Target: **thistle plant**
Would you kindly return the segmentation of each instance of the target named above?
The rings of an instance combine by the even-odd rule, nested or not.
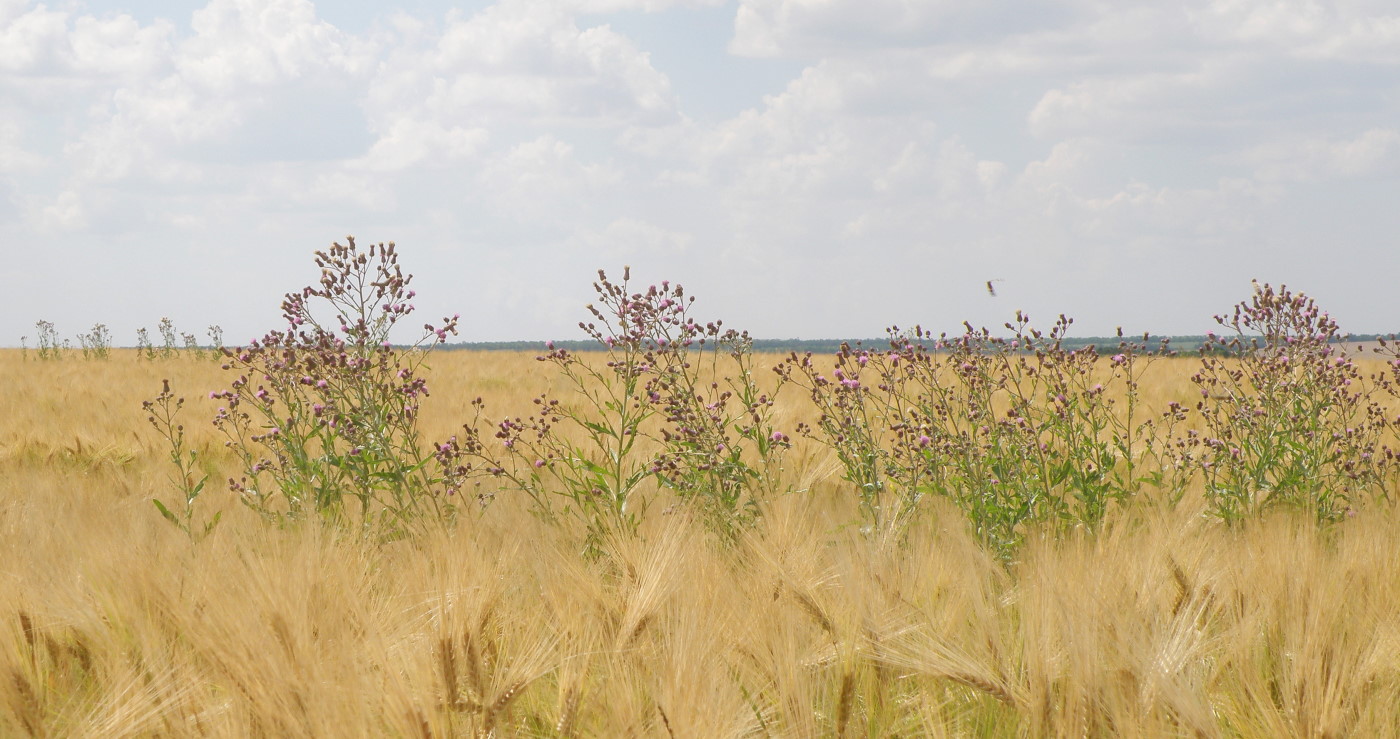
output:
[[[646,386],[648,398],[661,412],[665,421],[660,433],[663,450],[654,465],[664,484],[677,492],[682,498],[699,504],[714,530],[729,538],[761,516],[763,500],[778,492],[773,486],[783,453],[791,446],[788,436],[776,428],[773,410],[784,383],[781,378],[767,391],[758,384],[750,334],[723,328],[720,320],[702,326],[680,311],[661,324],[661,343],[652,353],[658,369]]]
[[[217,513],[202,525],[196,526],[194,522],[195,504],[205,487],[209,476],[198,471],[199,461],[197,450],[187,447],[184,427],[177,418],[184,405],[184,398],[174,396],[168,379],[163,381],[163,389],[155,399],[143,402],[143,408],[148,414],[148,421],[169,444],[169,459],[177,471],[171,481],[181,494],[182,504],[178,510],[173,510],[159,499],[151,500],[159,513],[193,540],[198,541],[208,536],[218,524],[222,513]]]
[[[223,329],[217,324],[211,324],[207,330],[207,334],[210,338],[211,356],[216,359],[223,356],[224,343],[223,342]]]
[[[191,333],[181,332],[180,335],[184,350],[188,356],[203,358],[205,353],[203,348],[199,344],[197,336]]]
[[[53,322],[39,319],[36,323],[37,333],[37,355],[40,360],[56,360],[61,358],[62,343],[59,338]]]
[[[1142,458],[1156,454],[1152,420],[1139,409],[1138,383],[1150,358],[1145,344],[1122,340],[1111,358],[1102,358],[1093,346],[1070,350],[1061,343],[1072,322],[1062,315],[1047,335],[1031,327],[1028,317],[1018,312],[1005,337],[966,325],[963,336],[934,335],[917,326],[909,332],[891,328],[889,348],[881,352],[844,344],[829,371],[820,369],[810,356],[793,355],[777,370],[808,391],[819,413],[815,425],[804,425],[800,431],[832,448],[859,494],[864,518],[876,530],[901,526],[929,493],[946,497],[961,508],[979,537],[1000,555],[1011,556],[1030,521],[1051,521],[1066,526],[1098,527],[1112,504],[1129,499],[1152,477],[1143,471]]]
[[[178,351],[177,334],[173,322],[169,317],[162,317],[158,325],[158,330],[162,338],[162,345],[160,350],[160,354],[163,359],[173,359]]]
[[[1214,317],[1226,335],[1211,334],[1201,350],[1201,367],[1192,378],[1202,396],[1196,407],[1203,429],[1180,444],[1182,453],[1202,474],[1212,512],[1229,523],[1278,507],[1310,511],[1323,524],[1341,518],[1367,491],[1379,488],[1383,471],[1381,450],[1387,424],[1382,409],[1373,397],[1373,386],[1342,346],[1337,323],[1304,294],[1257,283],[1253,298],[1236,305],[1231,315]]]
[[[482,404],[476,401],[477,417],[442,448],[444,459],[454,459],[458,481],[483,473],[498,477],[531,497],[535,510],[551,519],[563,511],[587,521],[591,543],[607,530],[634,531],[649,501],[641,495],[648,481],[656,481],[700,508],[716,530],[729,534],[757,515],[769,471],[789,441],[772,427],[773,394],[761,391],[754,376],[750,337],[722,327],[720,322],[700,324],[689,315],[694,298],[686,296],[683,286],[666,282],[633,292],[627,267],[620,282],[613,282],[602,269],[594,286],[598,302],[587,306],[593,320],[580,322],[579,328],[600,346],[602,359],[587,358],[551,344],[539,360],[553,365],[572,393],[563,400],[547,394],[535,399],[535,414],[501,420],[490,440],[481,432]]]
[[[79,334],[78,339],[84,358],[103,360],[110,358],[111,336],[106,324],[96,323],[89,333]]]
[[[270,520],[289,521],[316,515],[335,522],[353,521],[375,531],[400,532],[420,525],[425,517],[449,519],[458,508],[436,464],[436,451],[422,443],[417,425],[419,404],[429,391],[420,373],[429,350],[457,331],[457,317],[444,318],[440,326],[425,325],[421,337],[407,349],[396,349],[390,342],[391,329],[414,311],[410,276],[401,272],[393,243],[360,250],[352,238],[315,255],[322,274],[319,284],[286,295],[281,306],[286,327],[244,347],[224,350],[224,369],[238,373],[230,388],[210,394],[224,403],[213,420],[242,466],[242,477],[229,480],[229,486],[249,507]]]
[[[148,329],[142,327],[137,330],[137,355],[138,359],[143,359],[147,361],[153,361],[156,357],[156,351],[150,337]]]

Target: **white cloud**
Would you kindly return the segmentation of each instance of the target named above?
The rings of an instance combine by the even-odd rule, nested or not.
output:
[[[752,57],[841,53],[871,48],[914,47],[945,43],[985,42],[1036,29],[1058,26],[1079,14],[1078,3],[1049,2],[1041,0],[994,0],[976,3],[942,0],[739,0],[731,51]]]
[[[891,320],[1002,321],[1013,307],[1078,314],[1085,323],[1138,320],[1154,330],[1182,330],[1231,301],[1176,293],[1180,285],[1243,286],[1262,263],[1281,269],[1318,234],[1354,234],[1369,247],[1333,246],[1356,261],[1395,231],[1388,199],[1400,185],[1397,11],[1380,0],[1121,2],[890,0],[504,0],[438,17],[397,12],[354,34],[325,20],[309,0],[210,0],[187,18],[156,21],[0,0],[0,227],[91,264],[97,242],[137,263],[237,251],[236,277],[276,298],[303,252],[353,231],[365,241],[394,239],[434,260],[422,291],[468,302],[443,308],[478,315],[493,338],[564,334],[594,268],[631,261],[640,273],[685,280],[712,312],[763,335],[871,334]],[[680,73],[677,58],[727,47],[737,54],[793,59],[806,67],[778,91],[732,116],[685,117],[697,75]],[[732,8],[732,35],[688,39],[685,53],[649,46],[664,36],[622,30],[713,18]],[[723,97],[733,70],[791,69],[795,63],[730,58],[714,75],[711,97]],[[60,271],[33,256],[23,285],[1,274],[0,296],[16,295]],[[120,285],[146,279],[116,267],[108,302],[126,304]],[[198,266],[173,267],[189,285],[199,283]],[[992,277],[1006,278],[993,302],[981,287]],[[464,275],[488,287],[462,291]]]
[[[409,167],[425,160],[424,151],[444,152],[448,159],[469,155],[486,139],[500,136],[503,144],[531,139],[552,130],[593,129],[623,125],[655,126],[677,122],[676,102],[666,77],[652,67],[646,54],[627,38],[604,25],[581,28],[564,8],[512,0],[504,0],[470,17],[450,17],[441,32],[401,20],[398,42],[369,83],[366,106],[371,128],[379,138],[370,155],[378,167]]]
[[[77,230],[87,225],[88,217],[79,194],[72,190],[65,190],[54,199],[41,205],[31,217],[37,232],[48,234]]]
[[[621,11],[637,10],[654,13],[676,8],[694,8],[717,7],[727,4],[731,0],[559,0],[559,6],[571,12],[595,14],[611,13]]]
[[[622,173],[609,165],[580,160],[571,144],[547,135],[517,145],[485,162],[479,174],[479,196],[494,204],[497,213],[521,222],[555,224],[562,228],[590,218],[591,203],[607,199],[606,194],[622,181]]]
[[[51,10],[41,5],[21,14],[11,15],[0,28],[0,74],[71,75],[111,78],[147,73],[161,65],[169,51],[169,41],[174,28],[167,22],[143,28],[130,16],[120,15],[100,19],[89,15],[75,16],[68,12]]]
[[[461,161],[477,153],[488,141],[490,134],[486,128],[445,127],[437,121],[401,118],[391,123],[389,130],[383,132],[365,155],[349,166],[380,172],[395,172],[423,163],[436,167],[458,166]]]
[[[12,113],[0,112],[0,175],[13,174],[28,174],[37,171],[46,164],[48,158],[26,147],[25,136],[22,120]]]
[[[1336,179],[1373,177],[1393,177],[1400,169],[1400,130],[1392,128],[1373,128],[1351,138],[1289,136],[1252,147],[1240,156],[1242,161],[1255,167],[1255,178],[1263,182],[1275,183],[1324,181]]]
[[[1223,44],[1246,44],[1266,48],[1275,53],[1302,58],[1395,63],[1400,61],[1400,9],[1385,0],[1349,0],[1290,2],[1279,0],[1216,0],[1195,8],[1188,8],[1188,13],[1202,37]]]
[[[373,60],[372,50],[329,24],[316,18],[314,5],[308,0],[212,0],[209,4],[193,13],[191,24],[196,34],[182,43],[176,62],[181,77],[194,86],[222,93],[241,91],[249,86],[262,86],[311,77],[354,75],[370,69]]]
[[[393,53],[370,87],[371,102],[383,115],[398,116],[408,112],[455,120],[497,121],[540,117],[546,120],[591,120],[602,123],[674,119],[674,102],[667,79],[650,65],[646,54],[623,36],[604,26],[579,28],[568,14],[517,0],[507,0],[468,18],[453,20],[427,48],[405,48]]]
[[[619,264],[633,258],[640,257],[652,262],[668,259],[687,251],[696,242],[693,234],[669,230],[639,219],[624,217],[614,220],[601,229],[580,229],[572,236],[578,248],[582,248],[602,264]]]
[[[38,114],[73,110],[116,84],[127,84],[150,77],[169,66],[174,27],[166,21],[143,27],[127,15],[97,17],[50,9],[43,5],[23,9],[26,3],[10,4],[0,15],[0,87],[6,94],[7,103]]]

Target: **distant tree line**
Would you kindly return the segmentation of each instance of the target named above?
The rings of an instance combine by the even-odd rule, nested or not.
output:
[[[887,348],[890,342],[889,338],[857,339],[753,339],[753,352],[787,354],[792,352],[822,354],[839,352],[843,344],[853,346],[860,345],[871,348]],[[441,348],[451,350],[521,352],[546,350],[545,341],[498,341],[494,342],[462,342],[447,344]],[[1147,336],[1143,337],[1150,345],[1158,345],[1166,338],[1171,349],[1193,352],[1212,343],[1207,335]],[[1060,344],[1066,349],[1071,350],[1094,346],[1100,349],[1117,346],[1121,339],[1115,335],[1094,337],[1064,337]],[[552,342],[555,347],[573,352],[605,351],[606,347],[593,340],[557,340]],[[1390,337],[1390,334],[1355,334],[1339,338],[1343,341],[1364,342]]]

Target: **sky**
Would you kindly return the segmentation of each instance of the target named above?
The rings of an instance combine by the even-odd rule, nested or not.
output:
[[[963,320],[995,328],[1023,309],[1043,328],[1064,312],[1081,336],[1112,333],[1203,334],[1260,280],[1305,292],[1353,332],[1400,331],[1400,6],[1392,0],[484,0],[260,0],[57,2],[0,0],[0,346],[34,345],[35,321],[51,320],[66,338],[105,322],[120,346],[168,316],[182,332],[220,324],[229,343],[243,343],[279,327],[281,295],[319,279],[312,253],[352,234],[360,244],[394,241],[417,290],[417,323],[460,312],[462,341],[578,339],[597,270],[630,271],[638,287],[671,279],[697,298],[693,315],[768,338],[877,338],[891,325],[957,330]]]

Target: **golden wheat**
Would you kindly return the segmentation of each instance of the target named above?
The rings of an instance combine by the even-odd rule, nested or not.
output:
[[[1198,506],[1139,505],[1111,518],[1096,536],[1034,537],[1009,569],[970,538],[957,511],[936,502],[903,538],[860,532],[854,500],[824,452],[801,444],[787,457],[784,481],[800,492],[777,497],[755,529],[723,547],[684,512],[655,505],[637,537],[608,539],[597,561],[578,556],[579,530],[541,523],[507,495],[450,531],[379,545],[318,527],[270,529],[221,491],[233,464],[208,420],[216,407],[206,393],[227,384],[216,363],[186,359],[151,363],[119,351],[110,362],[24,362],[16,351],[0,359],[0,736],[356,736],[791,737],[842,736],[1400,736],[1400,514],[1374,506],[1322,533],[1308,519],[1277,515],[1228,530],[1202,517]],[[428,439],[452,434],[480,394],[494,415],[523,412],[552,379],[530,355],[460,353],[436,354],[422,424]],[[213,535],[196,545],[158,516],[149,499],[173,496],[167,450],[139,410],[167,377],[188,400],[183,422],[213,481],[200,505],[225,517]],[[1144,384],[1148,408],[1191,398],[1190,359],[1158,362]],[[785,423],[803,418],[802,398],[790,395],[781,411]]]

